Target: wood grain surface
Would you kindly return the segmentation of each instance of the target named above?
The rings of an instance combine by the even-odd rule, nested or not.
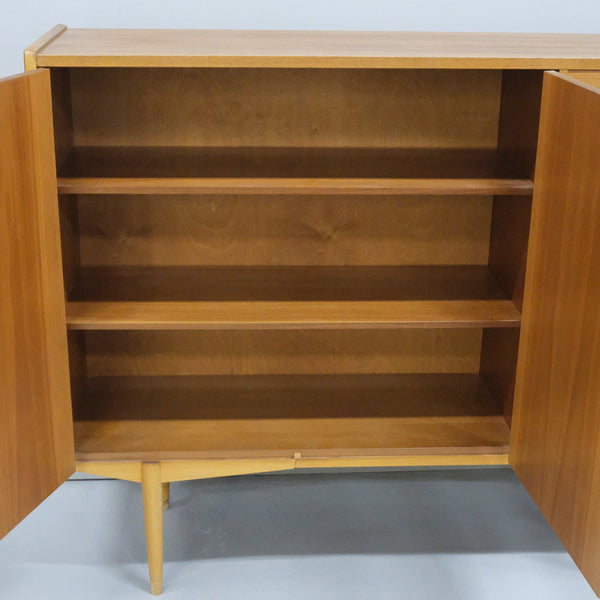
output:
[[[493,149],[465,149],[374,148],[294,147],[283,146],[269,147],[230,146],[226,147],[167,147],[163,146],[145,147],[103,146],[99,147],[79,146],[73,149],[61,171],[61,178],[159,179],[184,178],[215,180],[237,179],[278,180],[282,179],[301,180],[335,180],[372,179],[385,181],[389,179],[414,180],[474,180],[473,185],[478,181],[529,180],[519,170]]]
[[[507,296],[488,267],[484,265],[369,265],[347,266],[334,265],[250,266],[153,266],[145,267],[131,266],[87,267],[80,270],[69,298],[69,302],[241,302],[318,302],[322,303],[333,302],[346,303],[372,301],[460,301],[507,300]]]
[[[526,70],[522,71],[509,70],[503,72],[498,134],[498,150],[504,158],[510,160],[522,173],[532,178],[534,174],[538,137],[539,118],[541,101],[543,72]]]
[[[520,310],[522,306],[525,282],[532,200],[531,196],[524,198],[520,198],[516,202],[514,197],[502,196],[496,196],[493,201],[489,251],[489,267],[507,295]]]
[[[359,194],[425,194],[482,195],[490,194],[531,195],[533,183],[493,150],[430,150],[408,149],[292,148],[287,147],[267,148],[230,147],[226,148],[180,148],[78,147],[73,150],[60,173],[58,188],[60,193],[67,194],[328,194],[336,195]]]
[[[77,197],[73,195],[66,196],[64,195],[59,197],[59,217],[62,261],[65,297],[69,297],[81,268],[81,245],[80,241],[81,235],[80,230]]]
[[[141,477],[144,511],[144,517],[150,584],[151,594],[156,595],[162,594],[163,574],[163,501],[161,475],[161,466],[159,462],[143,462],[141,466]]]
[[[340,468],[442,466],[489,465],[497,466],[508,464],[508,453],[502,449],[491,448],[489,453],[474,452],[468,448],[447,451],[443,454],[438,454],[426,449],[415,451],[390,452],[383,456],[365,454],[358,456],[341,456],[336,454],[326,457],[312,457],[310,453],[303,454],[298,452],[286,457],[258,458],[199,458],[170,460],[160,460],[161,480],[168,482],[289,470],[296,468]],[[141,460],[113,460],[100,459],[91,461],[77,460],[77,472],[137,482],[141,481]]]
[[[579,70],[567,69],[569,70],[560,71],[565,74],[571,78],[595,87],[600,88],[600,70]]]
[[[37,61],[37,53],[39,52],[55,38],[61,35],[68,28],[64,25],[56,25],[24,50],[24,63],[25,71],[32,71],[38,68]]]
[[[89,380],[86,401],[76,418],[76,445],[79,459],[98,453],[111,453],[113,458],[152,455],[160,459],[161,453],[200,454],[209,452],[224,457],[231,453],[267,453],[283,456],[302,450],[325,451],[345,452],[355,456],[363,451],[436,448],[441,451],[469,447],[475,452],[489,453],[490,448],[506,449],[508,429],[486,387],[477,375],[460,374],[442,375],[420,375],[258,376],[93,378]]]
[[[306,67],[459,68],[538,68],[600,68],[600,35],[487,33],[294,31],[160,30],[69,29],[37,52],[37,66],[204,66]]]
[[[520,332],[519,328],[493,328],[483,329],[481,349],[480,373],[492,396],[497,402],[510,427],[512,419],[516,370]]]
[[[520,323],[520,312],[506,296],[486,266],[426,266],[330,267],[165,267],[161,268],[97,267],[83,270],[67,305],[67,322],[71,329],[237,329],[369,328],[433,327],[515,327]]]
[[[598,131],[600,126],[600,91],[560,75],[545,74],[527,278],[523,309],[523,323],[517,373],[511,454],[511,464],[561,540],[596,592],[600,593],[600,405],[600,183]]]
[[[521,314],[511,300],[436,300],[408,301],[257,301],[235,302],[224,301],[172,302],[119,301],[115,302],[67,302],[67,323],[69,328],[83,330],[157,329],[356,329],[415,328],[516,327],[520,325]]]
[[[73,434],[70,400],[64,301],[61,266],[49,72],[39,71],[0,81],[0,250],[0,490],[0,537],[8,532],[74,471]]]
[[[191,148],[265,148],[277,153],[279,148],[321,148],[345,149],[346,157],[354,149],[371,149],[377,157],[379,149],[492,149],[496,147],[501,96],[502,74],[498,71],[388,70],[234,69],[70,69],[74,141],[75,147]]]
[[[110,178],[68,178],[60,177],[58,183],[59,192],[65,194],[188,194],[197,195],[204,194],[215,195],[259,194],[264,195],[294,194],[315,195],[327,194],[347,195],[386,194],[390,195],[439,194],[471,195],[494,194],[529,195],[534,187],[529,179],[415,178],[400,179],[396,178],[234,178],[145,178]]]
[[[492,201],[490,197],[404,196],[400,197],[360,196],[342,198],[334,196],[269,196],[228,196],[89,196],[78,196],[77,201],[81,263],[86,266],[112,266],[305,265],[485,265],[488,261]],[[73,221],[65,220],[66,234]],[[63,208],[68,213],[69,199]]]
[[[73,127],[70,78],[70,69],[55,68],[50,70],[51,76],[52,104],[56,165],[59,171],[71,151],[73,146]]]
[[[476,328],[463,329],[335,330],[189,331],[101,331],[71,332],[85,336],[87,371],[89,376],[211,375],[278,374],[421,373],[475,373],[479,370],[482,332]]]

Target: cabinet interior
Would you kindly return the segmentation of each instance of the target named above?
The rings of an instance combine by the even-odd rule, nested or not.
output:
[[[368,69],[55,68],[52,73],[60,209],[76,447],[78,458],[312,455],[316,456],[457,455],[506,453],[508,449],[541,91],[540,71]]]

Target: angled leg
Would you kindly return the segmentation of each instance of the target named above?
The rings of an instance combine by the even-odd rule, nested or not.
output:
[[[142,485],[146,535],[149,571],[151,590],[152,594],[157,595],[162,592],[163,548],[163,487],[161,481],[161,471],[159,462],[143,462],[142,467]]]
[[[167,482],[162,484],[162,506],[163,510],[167,510],[169,508],[170,490],[170,483]]]

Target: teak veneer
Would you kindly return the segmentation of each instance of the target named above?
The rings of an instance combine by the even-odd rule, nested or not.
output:
[[[167,508],[171,481],[304,468],[511,464],[596,592],[600,592],[600,411],[597,400],[600,394],[600,149],[600,36],[433,33],[71,30],[59,25],[25,51],[26,74],[0,81],[0,149],[0,362],[0,536],[8,531],[75,470],[142,483],[151,592],[162,591],[162,511]]]
[[[135,148],[109,147],[95,148],[79,147],[68,157],[59,175],[58,186],[60,194],[291,194],[392,194],[529,195],[533,189],[533,183],[526,177],[519,178],[518,171],[493,151],[483,150],[421,150],[354,148]]]
[[[362,68],[492,68],[521,68],[532,69],[571,68],[575,69],[598,68],[600,41],[597,35],[548,34],[380,32],[297,31],[155,30],[68,29],[59,26],[31,47],[38,67],[66,66],[101,67],[141,66],[180,67],[223,67]]]

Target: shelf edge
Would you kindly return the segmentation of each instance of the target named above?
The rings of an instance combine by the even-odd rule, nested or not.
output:
[[[424,178],[420,179],[322,178],[68,178],[58,177],[58,192],[62,194],[225,194],[309,194],[404,195],[531,195],[533,191],[533,182],[528,179],[442,179]]]
[[[67,325],[69,329],[114,329],[272,329],[417,328],[520,327],[521,314],[511,300],[444,301],[397,301],[317,302],[313,301],[249,302],[67,302]]]

